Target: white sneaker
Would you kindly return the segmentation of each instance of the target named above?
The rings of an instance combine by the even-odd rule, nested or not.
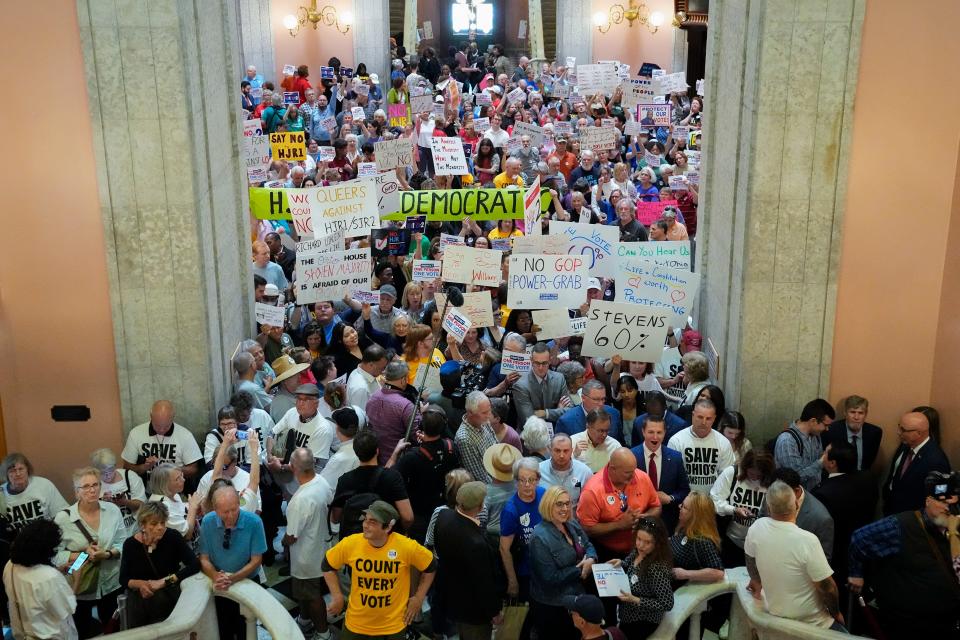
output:
[[[314,630],[314,625],[312,621],[308,618],[303,618],[302,616],[298,616],[295,621],[300,628],[302,633],[306,636],[309,633]]]
[[[328,628],[328,630],[324,632],[315,632],[311,638],[311,640],[331,640],[332,636],[331,632]]]

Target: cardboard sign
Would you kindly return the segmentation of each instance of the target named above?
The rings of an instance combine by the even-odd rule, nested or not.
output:
[[[473,327],[481,328],[484,327],[492,327],[495,325],[493,311],[492,299],[489,292],[485,291],[464,293],[464,304],[459,308],[461,313],[465,314],[471,321]],[[442,309],[446,300],[446,295],[438,291],[435,296],[439,310]]]
[[[319,146],[319,155],[318,162],[332,162],[335,158],[335,151],[334,147],[330,146]]]
[[[442,391],[442,386],[439,371],[439,366],[432,363],[429,365],[422,365],[418,367],[414,382],[414,385],[417,389],[434,393],[438,393]]]
[[[412,166],[414,157],[412,141],[408,138],[401,138],[393,140],[375,142],[375,159],[378,170],[384,171],[401,167]]]
[[[478,220],[523,219],[523,189],[484,189],[460,189],[403,191],[400,195],[400,210],[396,213],[383,216],[384,220],[401,220],[413,215],[427,215],[427,221],[461,221],[466,215]]]
[[[583,257],[574,255],[568,256],[552,256],[545,254],[524,254],[510,257],[507,306],[513,309],[565,309],[578,307],[586,301],[588,270]]]
[[[408,105],[405,103],[401,103],[397,104],[388,104],[388,115],[390,127],[397,127],[402,128],[406,126],[408,122]]]
[[[430,140],[433,156],[434,166],[436,175],[444,175],[457,176],[469,174],[469,169],[460,138],[454,137],[439,137],[433,136]]]
[[[624,109],[632,108],[640,104],[651,102],[655,94],[653,90],[653,82],[651,79],[641,78],[639,79],[630,79],[622,80],[620,86],[622,90],[622,96],[621,103]]]
[[[612,93],[619,84],[619,78],[617,77],[615,65],[610,63],[601,64],[581,65],[576,68],[577,82],[581,94]]]
[[[285,327],[285,307],[261,303],[255,303],[255,317],[258,324],[274,327]]]
[[[437,260],[414,260],[412,270],[412,279],[416,282],[425,282],[432,281],[441,276],[442,261]]]
[[[274,160],[292,162],[306,161],[306,134],[303,132],[277,132],[270,134],[270,138],[271,154]]]
[[[501,252],[490,249],[478,249],[461,245],[453,245],[448,247],[444,253],[442,271],[442,278],[448,282],[480,285],[494,287],[499,285],[501,277]]]
[[[512,136],[518,138],[524,135],[530,136],[531,144],[536,147],[542,146],[546,140],[545,129],[537,125],[524,122],[516,122],[513,127]]]
[[[617,290],[616,301],[644,305],[671,313],[670,324],[675,327],[685,325],[687,317],[692,315],[693,306],[699,289],[700,275],[686,270],[660,266],[653,262],[645,260],[627,259],[619,261],[620,272],[617,278]]]
[[[464,337],[471,327],[472,323],[469,318],[456,307],[450,307],[442,325],[445,330],[456,339],[458,343],[462,344]]]
[[[434,102],[432,94],[427,94],[411,97],[410,102],[411,112],[414,114],[419,114],[423,112],[431,112]]]
[[[651,261],[658,265],[675,269],[691,271],[691,249],[689,241],[657,241],[651,242],[618,243],[616,254],[618,258],[636,258]]]
[[[299,93],[295,91],[293,92],[283,92],[283,105],[298,105],[300,102]]]
[[[550,220],[550,235],[560,235],[567,239],[567,253],[571,256],[582,256],[591,276],[600,277],[615,278],[617,270],[615,256],[619,244],[619,227],[613,226],[556,221]]]
[[[651,103],[637,105],[635,118],[640,123],[641,127],[647,128],[654,127],[669,127],[671,123],[671,112],[672,106],[669,104],[658,104]]]
[[[648,227],[661,218],[664,210],[667,206],[677,206],[677,200],[663,200],[652,202],[638,202],[636,210],[636,218],[638,222]]]
[[[318,236],[327,235],[342,230],[347,237],[367,236],[373,229],[381,227],[375,187],[369,181],[351,181],[327,187],[318,187],[311,192],[310,205],[313,233]]]
[[[688,86],[686,82],[686,71],[682,71],[674,73],[655,76],[653,80],[653,84],[654,94],[663,95],[675,92],[682,92],[687,90]]]
[[[522,373],[531,371],[531,354],[527,353],[521,353],[505,351],[502,353],[501,366],[501,373],[505,374],[513,372]]]
[[[530,235],[513,238],[513,244],[512,251],[514,255],[525,254],[537,254],[564,255],[567,253],[569,245],[568,238],[559,234],[551,235]]]
[[[585,356],[608,358],[617,355],[633,362],[660,362],[662,354],[671,313],[647,306],[592,300],[587,315],[588,320],[581,353]]]
[[[423,21],[423,27],[424,39],[429,40],[434,38],[433,34],[432,25],[431,21]]]
[[[622,592],[631,593],[631,588],[629,580],[622,567],[618,566],[616,567],[607,563],[592,564],[592,570],[599,597],[619,597]]]
[[[594,151],[605,151],[615,149],[619,146],[620,132],[614,127],[587,127],[580,130],[580,141],[581,149],[590,149]]]
[[[351,108],[351,114],[355,122],[361,122],[365,120],[365,111],[363,107],[356,106]]]
[[[296,280],[296,302],[301,305],[323,301],[340,300],[346,292],[370,289],[370,248],[342,251],[308,254],[298,254],[295,270]]]
[[[317,238],[302,241],[297,243],[296,248],[297,254],[318,253],[324,253],[334,251],[343,251],[345,246],[345,236],[343,232],[335,232],[335,233]]]
[[[478,134],[482,134],[490,129],[490,121],[489,117],[485,117],[481,118],[476,118],[473,120],[474,124],[474,129]]]
[[[358,164],[358,177],[372,177],[378,175],[378,171],[377,167],[376,162],[363,162]]]
[[[543,340],[550,338],[555,339],[567,337],[573,335],[569,314],[566,309],[548,309],[544,310],[536,310],[532,312],[533,323],[539,327],[537,333],[538,339]]]

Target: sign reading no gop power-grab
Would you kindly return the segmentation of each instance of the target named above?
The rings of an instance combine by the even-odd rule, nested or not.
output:
[[[522,254],[510,257],[507,306],[514,309],[545,309],[558,308],[565,309],[578,307],[586,301],[588,270],[584,257],[573,255]]]
[[[346,291],[370,290],[370,248],[341,251],[298,255],[295,270],[297,304],[308,304],[317,302],[341,299]]]
[[[593,300],[587,314],[587,323],[582,350],[583,356],[607,357],[620,356],[625,360],[636,362],[659,362],[662,356],[667,330],[672,312],[664,309],[658,309],[641,305],[608,302]]]

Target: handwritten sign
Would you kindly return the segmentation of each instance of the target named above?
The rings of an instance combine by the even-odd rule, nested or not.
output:
[[[670,326],[684,326],[687,318],[691,313],[699,289],[700,275],[686,270],[660,266],[653,262],[645,260],[627,259],[619,262],[620,272],[617,278],[617,290],[616,301],[643,305],[671,312]]]
[[[671,104],[657,104],[649,103],[647,104],[639,104],[636,108],[636,119],[642,127],[668,127],[671,122]]]
[[[686,82],[686,71],[681,71],[675,73],[662,75],[658,76],[653,79],[653,87],[655,94],[662,95],[677,92],[682,92],[687,90],[688,86]]]
[[[569,245],[568,238],[562,235],[530,235],[526,236],[513,238],[513,254],[538,254],[563,255],[567,253]]]
[[[297,262],[295,267],[296,283],[295,282],[297,304],[304,304],[341,299],[346,292],[370,289],[370,248],[342,251],[297,255]]]
[[[481,118],[475,118],[473,122],[474,124],[475,131],[480,134],[484,133],[490,129],[490,121],[489,117],[485,117]]]
[[[270,134],[270,139],[271,153],[274,160],[292,162],[306,161],[306,136],[304,132],[276,132]]]
[[[285,324],[285,307],[261,303],[255,303],[255,317],[257,323],[273,327],[283,327]]]
[[[328,116],[320,120],[321,126],[329,132],[334,132],[337,127],[337,122],[336,117],[332,116]]]
[[[471,320],[456,307],[451,307],[443,321],[442,327],[451,335],[453,335],[458,343],[462,343],[466,334],[472,326]]]
[[[667,206],[677,206],[677,200],[663,200],[654,202],[638,202],[636,210],[636,219],[642,224],[648,227],[661,218],[664,210]]]
[[[323,253],[333,251],[343,251],[346,237],[342,231],[333,233],[329,235],[302,241],[297,243],[296,248],[297,254],[316,253]]]
[[[342,230],[348,238],[369,235],[372,229],[381,227],[375,189],[368,181],[351,181],[346,183],[325,187],[318,187],[310,193],[310,210],[314,234],[321,236]]]
[[[593,300],[587,314],[588,320],[581,353],[585,356],[602,357],[620,356],[625,360],[636,362],[657,362],[661,359],[671,312],[646,306]]]
[[[389,104],[388,109],[389,125],[392,127],[405,127],[408,119],[408,105],[405,103],[400,103],[398,104]]]
[[[382,216],[386,220],[401,220],[413,215],[427,215],[427,221],[461,221],[466,215],[476,220],[522,219],[524,214],[523,205],[523,189],[488,189],[460,189],[403,191],[400,196],[400,207],[398,213]]]
[[[413,152],[412,141],[408,138],[401,138],[393,140],[375,142],[375,157],[377,168],[382,171],[403,167],[411,166],[413,163]]]
[[[305,189],[294,189],[272,190],[268,192],[271,198],[271,206],[275,201],[272,194],[282,195],[288,204],[288,209],[291,215],[294,228],[298,236],[304,239],[309,239],[314,237],[312,216],[310,210],[310,199],[315,188],[307,188]],[[254,203],[251,199],[251,209]]]
[[[619,130],[614,127],[587,127],[580,130],[580,141],[581,149],[590,149],[594,151],[604,151],[618,148],[620,134]]]
[[[565,309],[578,307],[586,301],[588,270],[583,257],[574,255],[568,256],[553,256],[545,254],[524,254],[510,257],[507,306],[513,309]]]
[[[432,25],[431,21],[423,21],[423,29],[424,39],[429,40],[434,38],[433,34]]]
[[[559,338],[568,337],[574,334],[571,326],[569,314],[566,309],[547,309],[545,310],[536,310],[532,312],[533,323],[539,327],[537,334],[539,339],[543,340],[549,338]]]
[[[651,261],[660,266],[689,271],[692,267],[690,241],[658,241],[656,242],[648,242],[618,243],[616,254],[618,258],[637,258]]]
[[[373,176],[365,178],[373,183],[378,200],[378,209],[381,216],[397,212],[400,208],[400,195],[399,184],[395,176],[391,173],[379,173]]]
[[[414,260],[412,270],[412,277],[413,281],[420,282],[432,281],[441,276],[442,261],[437,260]]]
[[[419,114],[423,112],[430,112],[432,108],[434,101],[432,94],[427,93],[420,95],[411,97],[410,102],[411,112],[415,114]]]
[[[493,313],[493,306],[491,297],[489,291],[480,291],[476,292],[463,293],[465,303],[458,309],[469,318],[473,327],[492,327],[495,325]],[[442,309],[446,300],[446,296],[440,292],[436,292],[435,297],[437,302],[438,308]]]
[[[356,106],[351,108],[351,114],[354,120],[355,121],[360,122],[365,120],[365,111],[363,107]]]
[[[615,567],[609,563],[592,564],[592,570],[599,597],[619,597],[622,592],[631,593],[631,587],[627,576],[622,567]]]
[[[567,239],[567,253],[572,256],[582,256],[591,276],[614,278],[616,274],[615,255],[619,241],[619,230],[617,226],[610,226],[556,221],[550,220],[550,235],[561,235]]]
[[[501,276],[501,252],[490,249],[478,249],[461,245],[454,245],[448,247],[444,254],[442,273],[443,279],[448,282],[471,284],[494,287],[498,287]]]
[[[430,139],[436,175],[447,175],[456,176],[468,174],[469,170],[461,140],[457,137],[439,137],[435,136]]]
[[[523,353],[505,351],[502,353],[501,366],[501,373],[505,374],[513,372],[522,373],[531,371],[531,354],[525,352]]]
[[[514,124],[512,135],[519,138],[524,135],[530,136],[532,145],[539,147],[543,145],[546,139],[544,128],[534,124],[519,121]]]
[[[486,92],[482,92],[475,95],[474,100],[477,106],[492,106],[492,97]]]
[[[610,93],[618,86],[619,82],[614,64],[606,63],[602,64],[581,65],[576,68],[577,82],[581,94]]]

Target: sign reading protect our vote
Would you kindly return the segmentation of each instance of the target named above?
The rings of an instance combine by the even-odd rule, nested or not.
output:
[[[671,312],[640,305],[593,300],[587,314],[587,324],[581,353],[585,356],[607,358],[619,355],[625,360],[636,362],[659,362],[661,359]]]
[[[663,127],[668,127],[671,123],[671,104],[649,104],[639,104],[636,108],[636,120],[644,127],[650,127],[654,126]]]
[[[502,253],[491,249],[478,249],[461,245],[451,245],[445,250],[443,259],[442,276],[446,282],[473,284],[483,286],[498,287],[501,276],[501,261]]]
[[[644,305],[671,312],[671,326],[684,326],[688,316],[692,315],[691,311],[699,289],[700,275],[689,271],[661,266],[647,260],[624,259],[619,262],[620,272],[617,278],[616,301]]]
[[[615,278],[616,274],[615,256],[619,242],[619,227],[613,226],[556,221],[550,220],[550,235],[561,235],[567,239],[567,249],[564,253],[583,257],[591,276],[600,277]]]
[[[380,227],[376,190],[371,182],[366,180],[359,180],[326,187],[318,187],[310,191],[310,211],[314,235],[323,236],[342,231],[347,237],[368,236],[372,229]]]
[[[578,307],[586,301],[588,269],[582,256],[553,256],[545,254],[523,254],[510,257],[507,306],[513,309],[566,309]]]
[[[637,258],[651,261],[658,265],[683,270],[691,271],[692,267],[690,241],[654,241],[652,242],[638,242],[618,243],[616,254],[618,258]]]
[[[299,305],[341,299],[344,293],[370,289],[370,248],[341,251],[298,255],[295,270],[296,301]]]

